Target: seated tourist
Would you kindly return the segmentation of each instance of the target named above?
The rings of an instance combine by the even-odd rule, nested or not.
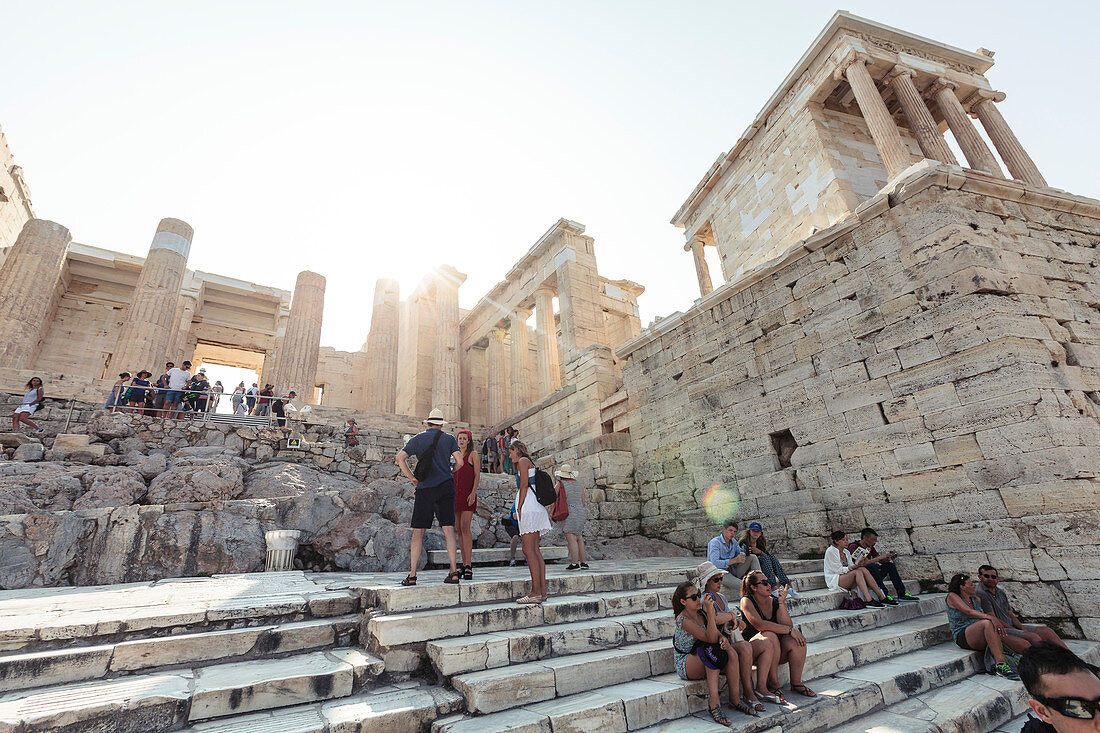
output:
[[[876,530],[866,526],[861,532],[860,541],[851,543],[848,547],[854,561],[858,564],[866,557],[870,559],[864,564],[876,583],[889,598],[884,578],[888,574],[897,592],[897,600],[905,602],[918,602],[917,598],[906,592],[904,584],[901,579],[894,561],[897,557],[897,552],[881,553],[875,548],[878,538]]]
[[[750,523],[748,530],[741,537],[739,541],[740,546],[747,555],[755,556],[759,560],[760,570],[767,576],[773,587],[773,595],[777,594],[780,587],[787,587],[787,597],[794,599],[800,598],[798,591],[790,585],[790,581],[777,558],[773,554],[768,554],[766,540],[763,534],[761,523],[755,521]]]
[[[733,596],[739,594],[738,580],[751,571],[759,571],[761,567],[757,556],[746,554],[736,540],[738,524],[735,518],[726,521],[720,534],[708,542],[707,559],[719,569],[728,573],[722,580]]]
[[[957,646],[965,650],[982,651],[988,648],[996,661],[994,673],[1005,678],[1017,680],[1018,676],[1005,661],[1002,642],[1006,634],[1005,625],[994,616],[980,611],[974,582],[968,574],[960,573],[953,576],[949,583],[946,601],[950,632]]]
[[[1019,666],[1019,675],[1029,695],[1029,719],[1020,733],[1085,733],[1100,730],[1100,669],[1082,660],[1066,648],[1043,640],[1031,646],[1022,656]]]
[[[748,715],[758,716],[757,710],[740,701],[740,669],[738,659],[729,640],[719,632],[713,597],[701,595],[693,582],[683,582],[673,591],[672,604],[675,616],[675,629],[673,635],[674,665],[681,679],[690,680],[706,679],[708,688],[708,708],[711,716],[718,725],[730,725],[730,720],[724,716],[720,704],[718,678],[721,672],[726,675],[730,706]]]
[[[806,697],[816,697],[816,693],[801,682],[807,652],[806,639],[794,625],[786,605],[786,588],[780,588],[777,596],[772,596],[771,583],[761,571],[753,571],[745,576],[742,581],[740,608],[747,624],[741,635],[756,647],[758,641],[765,641],[772,646],[771,667],[763,670],[758,664],[757,675],[766,677],[766,682],[758,682],[758,688],[768,690],[768,696],[758,693],[765,701],[781,704],[787,703],[778,687],[778,665],[788,662],[790,675],[790,687],[793,692]]]
[[[978,570],[980,583],[975,590],[984,612],[994,615],[1004,623],[1008,635],[1004,643],[1017,652],[1023,652],[1032,645],[1042,641],[1047,641],[1066,648],[1059,636],[1049,627],[1042,625],[1021,623],[1011,608],[1007,595],[998,586],[1000,580],[998,570],[989,565],[981,565]]]
[[[713,600],[719,630],[730,642],[739,664],[742,689],[742,701],[746,706],[760,712],[767,709],[758,699],[752,684],[752,668],[756,651],[751,643],[743,639],[740,634],[745,626],[738,609],[731,608],[721,591],[723,577],[726,573],[718,569],[708,560],[699,565],[696,572],[698,587],[703,594]],[[770,658],[762,656],[771,652],[770,647],[761,650],[761,667],[767,669],[770,664]],[[733,692],[731,688],[731,701]]]
[[[898,605],[897,601],[890,598],[877,585],[865,566],[866,558],[860,563],[854,563],[847,548],[846,537],[844,531],[834,531],[831,536],[831,546],[825,551],[824,564],[824,574],[827,588],[831,590],[843,589],[850,590],[856,587],[869,607],[882,608],[885,604]]]

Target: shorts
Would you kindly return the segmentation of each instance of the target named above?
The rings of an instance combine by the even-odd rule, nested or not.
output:
[[[449,480],[439,485],[415,490],[414,503],[411,522],[411,527],[415,529],[430,529],[433,522],[433,516],[438,519],[440,527],[455,526],[455,489],[453,480]]]
[[[962,649],[969,651],[975,651],[967,642],[965,633],[966,629],[964,628],[959,631],[954,637],[955,644]]]
[[[1039,626],[1032,624],[1022,624],[1024,628],[1023,630],[1017,629],[1011,626],[1006,623],[1006,631],[1009,635],[1018,636],[1023,636],[1024,633],[1038,633]]]
[[[165,403],[177,403],[181,402],[183,391],[181,390],[170,390],[165,393]]]
[[[38,405],[27,405],[23,404],[16,408],[13,414],[24,413],[28,415],[32,415],[36,410]]]
[[[516,520],[509,518],[501,519],[501,523],[504,527],[509,537],[513,538],[519,536],[519,529]]]

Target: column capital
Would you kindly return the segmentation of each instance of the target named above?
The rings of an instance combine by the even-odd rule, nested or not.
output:
[[[896,64],[884,78],[884,82],[889,85],[892,85],[899,78],[905,76],[914,79],[916,75],[916,71],[912,68],[902,64]]]
[[[939,77],[929,87],[926,92],[927,96],[932,97],[938,94],[941,90],[946,89],[953,91],[958,88],[957,84],[943,77]]]
[[[962,101],[963,108],[970,114],[974,114],[974,108],[981,103],[985,101],[991,101],[997,103],[1002,101],[1007,97],[1004,92],[982,89],[977,89]]]
[[[556,295],[556,289],[545,283],[534,289],[534,295],[539,296],[540,294],[544,296],[548,295],[552,297]]]
[[[834,80],[840,80],[844,78],[846,70],[853,64],[858,62],[866,65],[872,62],[872,58],[867,54],[854,49],[850,49],[838,64],[834,74]]]

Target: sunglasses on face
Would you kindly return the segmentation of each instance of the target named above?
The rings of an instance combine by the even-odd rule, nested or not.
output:
[[[998,576],[994,574],[993,575],[987,574],[983,574],[981,577],[985,579],[998,579]]]
[[[1035,695],[1034,698],[1051,709],[1067,717],[1083,720],[1093,720],[1100,708],[1100,700],[1088,700],[1072,697],[1045,698]]]
[[[754,586],[761,586],[759,585],[771,586],[772,584],[769,580],[765,579],[761,580],[759,580],[753,583]]]
[[[685,596],[685,599],[688,600],[694,601],[699,600],[700,596],[700,594],[696,593],[694,594]]]

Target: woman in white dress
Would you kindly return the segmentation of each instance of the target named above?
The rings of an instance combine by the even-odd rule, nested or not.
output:
[[[13,432],[19,431],[21,424],[25,424],[34,430],[37,435],[45,431],[29,418],[44,401],[44,390],[42,380],[37,376],[30,379],[26,385],[28,389],[21,403],[12,414]]]
[[[848,551],[845,532],[839,530],[832,533],[830,547],[826,550],[824,558],[824,574],[827,588],[831,590],[843,589],[849,590],[857,586],[869,607],[883,608],[885,596],[863,563],[854,563]],[[895,601],[889,605],[898,605]]]
[[[521,604],[539,604],[547,599],[545,563],[539,545],[541,534],[551,531],[552,525],[546,508],[538,502],[535,492],[534,481],[536,470],[525,443],[514,439],[508,448],[512,464],[517,468],[517,497],[515,503],[517,509],[516,516],[523,552],[528,565],[531,577],[531,593],[516,600]]]

